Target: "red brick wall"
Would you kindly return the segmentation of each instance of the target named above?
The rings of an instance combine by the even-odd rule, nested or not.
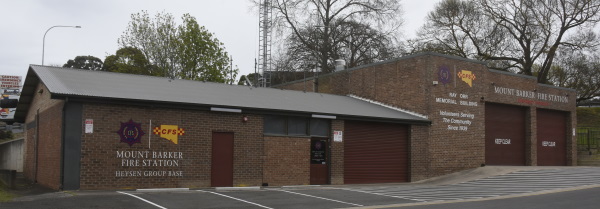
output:
[[[330,183],[336,185],[340,184],[344,184],[344,145],[343,140],[340,142],[335,142],[333,135],[334,131],[342,131],[342,133],[345,133],[344,126],[344,120],[333,120],[331,124],[331,136],[330,140],[331,146],[331,158],[330,169],[331,173],[330,176],[331,180]]]
[[[423,81],[426,71],[421,70],[428,67],[429,63],[428,57],[415,57],[406,60],[386,62],[382,64],[355,68],[326,75],[319,76],[318,87],[319,92],[342,95],[346,95],[350,94],[402,108],[421,113],[427,113],[427,106],[424,106],[428,99],[425,95],[428,87]],[[285,85],[277,86],[277,88],[302,91],[304,86],[303,80]],[[313,84],[314,80],[309,79],[306,84]],[[406,86],[411,88],[399,88],[398,85]],[[409,97],[411,102],[406,102]],[[312,91],[312,87],[307,90]]]
[[[242,122],[242,114],[158,108],[135,106],[84,103],[83,108],[83,120],[93,119],[93,133],[83,133],[81,149],[80,189],[160,188],[169,187],[209,187],[211,182],[212,132],[234,132],[234,186],[257,186],[267,183],[271,185],[301,185],[310,183],[310,137],[283,137],[263,136],[263,118],[258,115],[247,115],[249,122]],[[41,184],[58,190],[60,182],[60,127],[62,115],[62,100],[49,100],[52,106],[40,113],[40,133],[47,133],[42,135],[41,139],[53,139],[40,142],[40,162],[38,178]],[[331,184],[343,184],[343,143],[333,142],[332,135]],[[141,143],[136,143],[131,146],[121,141],[117,132],[122,124],[130,120],[141,125],[141,130],[146,133],[141,136]],[[178,137],[178,144],[173,143],[152,133],[152,129],[161,125],[175,125],[185,130],[185,134]],[[145,161],[162,160],[152,156],[156,152],[181,153],[181,157],[162,159],[177,163],[173,166],[144,166]],[[27,134],[29,145],[27,149],[29,153],[33,153],[35,129],[30,129]],[[33,180],[33,155],[27,155],[28,160],[26,173]],[[343,121],[333,120],[332,130],[343,130]],[[142,153],[143,156],[129,157],[119,155],[126,152]],[[165,172],[163,176],[148,176],[147,172]],[[170,172],[181,172],[183,176],[169,176]],[[44,106],[41,99],[33,105]],[[122,176],[126,174],[135,176]]]
[[[488,70],[484,63],[455,57],[427,53],[346,70],[319,77],[319,92],[346,95],[351,94],[421,114],[427,116],[432,122],[432,126],[411,126],[411,182],[480,166],[485,162],[485,103],[489,102],[525,106],[529,108],[528,121],[527,157],[528,165],[535,165],[537,154],[536,150],[537,134],[535,116],[536,108],[542,108],[566,111],[571,113],[568,130],[576,128],[575,95],[574,91],[537,84],[535,78]],[[525,98],[514,95],[496,93],[496,86],[533,92],[536,98]],[[570,135],[567,158],[570,165],[576,165],[576,138]],[[298,82],[287,85],[281,85],[276,88],[302,90],[303,82]],[[447,69],[450,76],[449,80],[440,79],[441,68]],[[470,80],[468,76],[459,79],[459,74],[474,74],[475,78]],[[453,123],[452,120],[468,121],[469,125]],[[465,117],[447,115],[447,113],[465,114]],[[561,101],[556,101],[555,96],[561,96]],[[563,101],[566,96],[567,102]]]
[[[310,137],[292,137],[270,136],[265,136],[265,148],[264,181],[270,186],[293,185],[306,185],[310,184]],[[344,150],[344,146],[343,142],[334,142],[333,131],[344,131],[344,120],[332,120],[330,140],[331,145],[330,158],[330,180],[331,184],[343,184],[344,180],[343,166]]]
[[[428,126],[411,126],[409,138],[410,148],[409,152],[410,156],[409,181],[416,181],[423,180],[429,178],[431,173],[430,166],[431,157],[429,149],[429,130],[430,130]]]
[[[35,91],[36,93],[31,103],[31,107],[26,117],[26,124],[36,124],[36,116],[39,111],[39,126],[32,128],[26,130],[25,145],[25,154],[24,174],[26,178],[32,181],[36,181],[41,185],[57,190],[60,188],[60,173],[62,128],[62,109],[64,103],[60,100],[52,100],[45,86],[39,84]],[[36,153],[36,146],[37,148],[37,156]]]
[[[46,186],[52,189],[58,190],[60,186],[61,153],[62,131],[61,127],[62,123],[62,104],[57,104],[40,113],[39,119],[38,162],[37,180],[39,184]]]
[[[24,160],[23,169],[23,174],[25,178],[31,181],[35,181],[35,156],[34,152],[35,148],[35,133],[36,129],[35,128],[25,129],[25,135],[24,140],[25,138],[23,149],[24,157],[23,155]]]
[[[265,136],[265,152],[264,175],[264,183],[268,183],[269,186],[294,185],[306,185],[310,184],[310,137],[287,137]]]
[[[427,176],[432,177],[451,173],[471,168],[478,167],[485,162],[485,127],[484,123],[485,105],[479,100],[485,93],[482,89],[486,74],[487,68],[480,63],[461,60],[438,56],[428,56],[427,78],[424,81],[428,94],[428,115],[432,123],[430,130],[429,146],[430,170]],[[450,74],[450,80],[443,82],[440,76],[441,69],[447,69]],[[473,74],[476,79],[466,80],[458,78],[458,74]],[[452,121],[464,121],[471,124],[457,123]],[[438,81],[438,85],[434,85],[433,81]],[[450,114],[457,114],[460,116],[454,116]],[[453,102],[444,102],[449,100]]]
[[[81,189],[148,188],[175,187],[209,187],[211,183],[211,172],[212,132],[234,132],[234,186],[258,186],[262,184],[263,149],[262,128],[263,121],[261,116],[253,115],[248,115],[248,122],[242,122],[242,114],[144,107],[119,105],[84,104],[83,119],[94,119],[94,134],[84,134],[82,138],[81,183]],[[178,166],[122,166],[124,158],[117,158],[117,151],[148,151],[151,156],[153,152],[181,152],[182,158],[169,159],[177,161]],[[137,123],[141,123],[142,130],[146,133],[142,137],[141,143],[137,143],[130,146],[126,143],[122,143],[117,132],[120,128],[120,122],[129,122],[130,118]],[[152,128],[162,125],[175,125],[185,130],[185,134],[178,137],[178,144],[173,143],[152,133],[149,129],[149,121],[152,120]],[[147,171],[171,171],[182,172],[184,176],[144,176]],[[117,171],[128,171],[141,172],[142,176],[117,176]],[[155,160],[155,157],[144,157],[137,160]],[[150,135],[150,145],[147,139]]]

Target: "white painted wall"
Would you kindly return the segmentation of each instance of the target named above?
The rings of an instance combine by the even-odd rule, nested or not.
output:
[[[24,139],[19,139],[11,141],[0,144],[0,169],[15,170],[18,172],[23,172],[23,149],[24,149],[23,145]]]

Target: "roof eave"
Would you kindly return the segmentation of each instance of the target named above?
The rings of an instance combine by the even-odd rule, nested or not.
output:
[[[314,112],[298,111],[278,109],[269,109],[235,106],[230,106],[214,104],[205,104],[172,102],[162,101],[143,100],[125,99],[109,98],[93,96],[88,96],[64,94],[59,94],[55,93],[50,95],[52,99],[68,100],[71,102],[88,102],[110,104],[129,105],[138,106],[171,108],[175,105],[181,109],[198,110],[209,111],[213,107],[236,109],[241,109],[243,114],[275,114],[293,116],[309,117],[314,114],[331,115],[336,117],[336,119],[349,120],[356,120],[378,122],[401,123],[405,124],[426,125],[430,125],[432,121],[425,119],[421,120],[417,119],[388,118],[341,114],[337,114],[324,112]]]
[[[21,93],[18,104],[16,109],[14,118],[15,122],[24,123],[26,119],[35,92],[34,92],[40,82],[39,76],[34,71],[30,65],[29,67]]]

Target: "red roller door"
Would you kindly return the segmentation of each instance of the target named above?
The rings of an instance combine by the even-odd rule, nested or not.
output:
[[[540,109],[537,110],[537,165],[542,166],[566,166],[566,154],[567,120],[567,113],[565,112]]]
[[[345,184],[373,183],[408,182],[408,132],[409,126],[398,124],[366,122],[346,121],[345,125],[344,144],[344,180]]]
[[[526,126],[525,122],[526,114],[526,108],[517,106],[486,103],[485,110],[485,156],[486,164],[491,165],[525,165],[525,154]]]

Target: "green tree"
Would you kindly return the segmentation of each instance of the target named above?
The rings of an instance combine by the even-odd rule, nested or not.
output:
[[[69,68],[86,69],[86,70],[101,71],[103,70],[103,64],[102,60],[96,57],[92,56],[77,56],[73,59],[71,59],[67,61],[68,62],[61,67]]]
[[[242,75],[239,80],[238,83],[238,85],[248,85],[248,83],[249,81],[252,86],[257,86],[258,82],[259,82],[260,74],[256,73],[251,73],[247,75]]]
[[[144,55],[139,49],[132,47],[125,47],[117,50],[115,55],[107,56],[104,62],[104,71],[116,72],[125,73],[145,75],[157,75],[156,67],[152,66],[148,61]]]
[[[177,34],[177,27],[172,15],[168,13],[157,13],[152,19],[146,10],[139,13],[131,14],[131,20],[126,30],[118,41],[121,48],[132,47],[139,49],[150,63],[154,64],[159,72],[152,72],[152,74],[175,79],[178,72],[174,65],[177,63]]]
[[[175,64],[180,70],[177,77],[183,79],[228,83],[232,83],[237,75],[238,69],[233,69],[230,65],[231,60],[222,43],[203,27],[198,24],[195,18],[186,13],[183,17],[183,25],[179,26],[177,36],[178,40],[177,45],[177,53],[179,62]]]
[[[157,13],[153,19],[145,10],[140,13],[132,14],[131,19],[126,30],[119,40],[119,44],[122,48],[131,47],[139,49],[141,52],[154,67],[149,73],[155,75],[173,78],[230,83],[234,81],[237,74],[238,70],[231,67],[232,60],[225,50],[222,43],[204,28],[199,26],[195,18],[188,14],[183,15],[183,24],[178,26],[175,22],[173,16],[168,13]]]

